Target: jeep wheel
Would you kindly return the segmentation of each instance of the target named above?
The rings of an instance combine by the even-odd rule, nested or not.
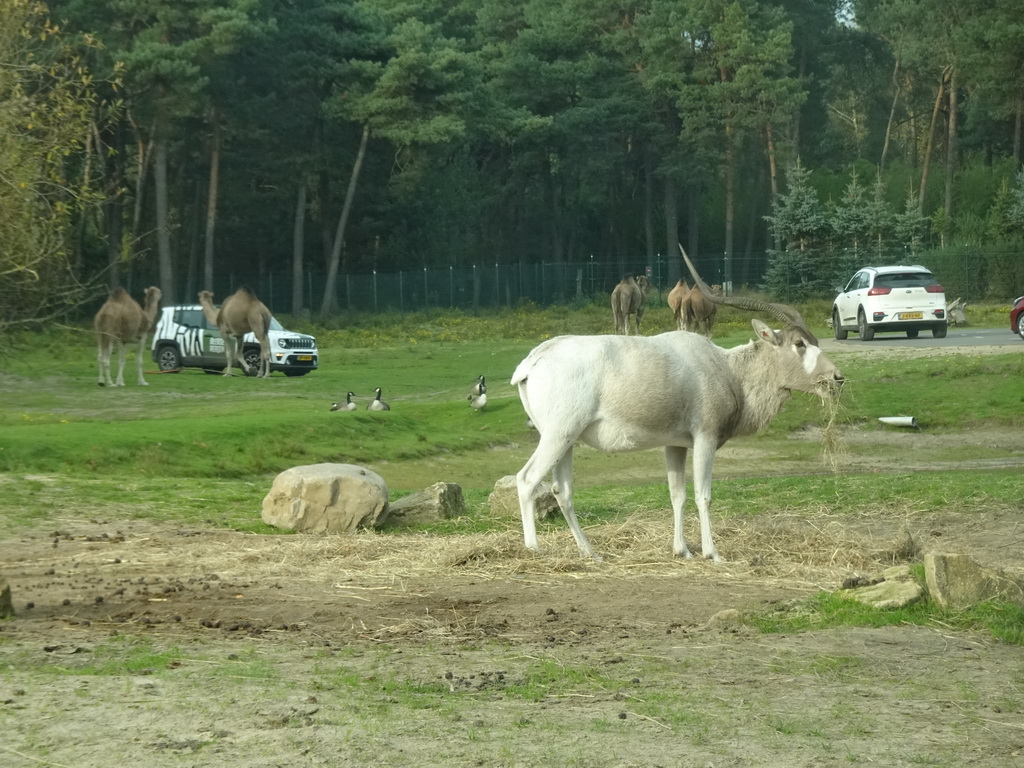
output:
[[[177,349],[173,346],[167,345],[162,345],[157,351],[156,361],[161,372],[178,372],[181,367],[181,359]]]
[[[874,329],[867,324],[866,317],[862,308],[858,313],[858,331],[861,341],[871,341],[874,337]]]
[[[908,339],[914,339],[918,338],[919,334],[919,330],[917,329],[906,330],[906,335]]]
[[[943,325],[933,327],[932,333],[934,338],[945,338],[947,334],[947,327],[944,323]]]
[[[837,340],[846,340],[848,337],[848,331],[842,329],[838,309],[834,309],[833,314],[833,318],[834,338]]]
[[[260,369],[261,361],[260,348],[247,348],[242,355],[249,370],[244,375],[253,377],[256,376]]]

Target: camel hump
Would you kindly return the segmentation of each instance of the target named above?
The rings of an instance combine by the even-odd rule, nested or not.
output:
[[[248,298],[256,299],[256,295],[250,287],[244,285],[237,288],[237,293],[246,295]]]
[[[130,299],[128,292],[122,287],[118,287],[109,291],[108,300],[118,301],[122,301],[126,299]]]

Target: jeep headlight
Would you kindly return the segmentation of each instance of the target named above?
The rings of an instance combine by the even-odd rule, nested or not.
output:
[[[278,345],[282,348],[286,348],[288,347],[287,340],[284,338],[279,338],[278,341]]]

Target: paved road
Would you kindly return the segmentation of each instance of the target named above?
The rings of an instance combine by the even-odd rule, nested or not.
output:
[[[933,338],[929,332],[923,331],[917,339],[909,339],[903,334],[878,334],[871,342],[862,342],[857,334],[851,334],[846,341],[829,340],[829,346],[835,349],[842,349],[860,347],[876,347],[909,348],[991,346],[1008,346],[1007,352],[1019,349],[1024,353],[1024,340],[1007,328],[1003,329],[984,329],[967,327],[965,328],[949,328],[947,336],[941,339]]]

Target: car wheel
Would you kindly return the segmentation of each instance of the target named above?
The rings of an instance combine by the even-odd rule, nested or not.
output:
[[[919,329],[912,329],[906,331],[907,338],[914,339],[918,338],[919,334]]]
[[[861,341],[871,341],[874,337],[874,329],[867,324],[866,317],[862,308],[858,313],[858,331]]]
[[[932,333],[934,338],[945,338],[947,334],[947,327],[944,323],[943,325],[934,327]]]
[[[1017,323],[1017,332],[1020,337],[1024,340],[1024,313],[1022,313],[1018,316]]]
[[[156,361],[158,365],[159,370],[163,372],[178,372],[181,367],[181,359],[177,349],[169,345],[163,345],[158,349]]]
[[[839,313],[837,309],[834,309],[833,314],[833,318],[834,338],[837,340],[846,340],[848,337],[848,331],[842,329],[840,322]]]
[[[247,376],[256,376],[259,371],[261,360],[260,352],[259,348],[249,348],[244,351],[243,357],[248,368]]]

